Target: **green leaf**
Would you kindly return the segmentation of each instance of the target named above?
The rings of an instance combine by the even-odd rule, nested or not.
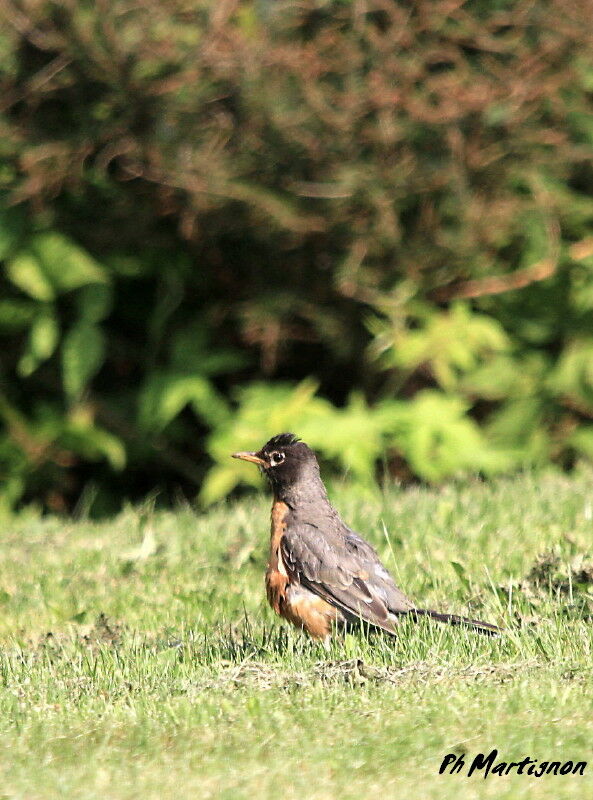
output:
[[[518,359],[506,354],[498,354],[490,360],[479,365],[460,380],[460,389],[471,396],[485,398],[489,400],[500,400],[505,398],[516,390],[517,384],[521,377],[521,365]]]
[[[567,439],[566,444],[570,446],[589,459],[593,460],[593,425],[580,425]]]
[[[220,425],[225,421],[229,413],[227,403],[216,391],[208,379],[199,375],[179,375],[174,373],[158,372],[149,377],[140,393],[139,402],[139,417],[142,425],[148,429],[161,429],[174,419],[189,403],[196,413],[213,425]]]
[[[110,285],[97,283],[87,285],[80,289],[77,299],[79,310],[79,318],[86,323],[97,323],[101,321],[110,313],[113,303],[113,292]]]
[[[406,459],[416,475],[430,481],[439,481],[449,476],[468,471],[494,473],[510,467],[513,462],[513,453],[496,448],[487,441],[477,424],[466,413],[468,408],[464,401],[457,397],[426,389],[416,394],[412,400],[394,405],[392,443]]]
[[[491,414],[484,430],[485,435],[494,447],[507,448],[514,453],[515,464],[526,464],[541,463],[549,457],[551,446],[550,438],[546,429],[542,426],[543,414],[545,407],[542,399],[531,396],[526,396],[515,398],[510,398]]]
[[[55,315],[45,312],[36,319],[30,329],[28,347],[18,364],[18,371],[21,376],[27,377],[44,361],[52,355],[58,343],[59,331]]]
[[[101,458],[105,458],[115,470],[120,471],[126,466],[126,451],[123,443],[118,437],[102,428],[95,426],[91,421],[85,422],[74,419],[68,423],[60,439],[62,444],[87,458],[94,460]]]
[[[241,476],[233,466],[214,466],[208,473],[201,487],[199,495],[199,499],[202,504],[207,506],[221,499],[230,493],[241,480]],[[254,478],[258,478],[257,472],[253,470]]]
[[[126,466],[126,450],[121,440],[117,437],[109,432],[99,428],[95,427],[88,433],[88,440],[95,450],[106,458],[114,469],[120,471]]]
[[[459,389],[466,395],[494,400],[504,400],[510,397],[532,397],[541,392],[543,380],[550,370],[550,359],[542,353],[534,352],[529,352],[524,355],[499,354],[494,356],[488,361],[482,364],[462,378],[459,384]]]
[[[78,397],[90,379],[94,376],[101,366],[104,359],[105,344],[103,332],[96,326],[81,322],[74,326],[65,337],[62,348],[62,365],[63,383],[66,394],[71,399]]]
[[[56,318],[53,314],[43,314],[34,323],[30,331],[30,341],[31,351],[40,361],[49,358],[52,354],[57,344],[59,336],[59,331]]]
[[[550,237],[547,226],[547,221],[544,215],[538,210],[530,210],[523,214],[520,221],[520,228],[525,241],[521,251],[521,266],[527,267],[549,256],[551,247],[550,242]]]
[[[39,260],[33,253],[27,252],[23,252],[12,259],[8,261],[6,268],[8,278],[20,289],[27,294],[35,299],[43,301],[51,301],[54,297],[54,290],[43,269]]]
[[[593,145],[593,120],[591,117],[590,113],[581,111],[572,111],[568,113],[567,118],[573,129],[588,145]]]
[[[107,280],[105,271],[90,255],[67,237],[57,232],[44,232],[33,237],[30,243],[31,252],[35,255],[43,271],[55,289],[59,291],[66,291],[84,286],[93,283],[103,283]]]
[[[209,376],[233,371],[239,369],[245,365],[247,361],[244,355],[229,348],[224,348],[210,342],[210,333],[202,320],[192,323],[176,331],[172,338],[169,350],[170,365],[175,372],[182,373]]]
[[[593,340],[586,338],[581,338],[568,343],[563,350],[558,360],[556,367],[546,381],[547,386],[554,394],[568,397],[589,408],[593,408]]]
[[[0,329],[9,331],[18,330],[27,327],[32,321],[38,312],[37,304],[27,300],[8,299],[6,300],[0,300]]]
[[[9,516],[11,511],[21,498],[26,489],[25,475],[27,471],[24,467],[21,474],[14,474],[7,477],[4,475],[0,491],[0,518]]]
[[[371,348],[371,354],[389,368],[395,367],[406,372],[412,372],[420,368],[428,366],[439,385],[448,390],[456,389],[460,376],[475,369],[483,361],[509,349],[510,343],[506,333],[498,321],[486,315],[473,312],[467,304],[459,302],[446,311],[441,312],[425,307],[419,307],[417,318],[420,325],[415,329],[403,328],[400,319],[373,319],[370,324],[375,340]]]

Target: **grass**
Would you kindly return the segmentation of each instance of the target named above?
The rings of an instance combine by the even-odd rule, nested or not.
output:
[[[506,625],[508,634],[495,639],[425,621],[403,623],[400,638],[348,636],[335,639],[329,652],[278,621],[265,604],[262,578],[266,557],[269,499],[263,494],[199,515],[186,508],[170,513],[131,508],[110,522],[70,521],[24,513],[4,524],[0,563],[0,798],[254,798],[364,798],[374,796],[416,798],[572,798],[593,793],[593,763],[582,776],[438,775],[439,764],[448,752],[475,754],[497,748],[503,761],[524,759],[590,761],[593,732],[592,628],[593,570],[586,557],[591,550],[593,471],[582,471],[573,477],[530,474],[486,484],[471,481],[438,489],[391,490],[373,500],[346,486],[336,487],[331,496],[347,521],[372,541],[405,590],[422,605],[474,615]]]

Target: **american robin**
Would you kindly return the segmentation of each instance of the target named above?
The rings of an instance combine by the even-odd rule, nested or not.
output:
[[[315,638],[327,642],[335,625],[366,626],[395,635],[399,616],[408,615],[414,618],[425,616],[448,624],[469,626],[484,634],[496,634],[501,630],[492,624],[459,616],[416,607],[396,585],[392,577],[381,562],[375,549],[344,523],[329,501],[314,452],[293,434],[284,433],[273,437],[257,452],[237,452],[232,457],[258,464],[269,480],[274,494],[271,516],[271,535],[269,561],[266,573],[266,589],[269,602],[275,612]]]

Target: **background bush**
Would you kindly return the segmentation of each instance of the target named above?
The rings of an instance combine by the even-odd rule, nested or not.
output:
[[[0,232],[1,283],[0,464],[5,508],[35,499],[51,509],[103,512],[158,487],[164,499],[198,494],[206,504],[258,476],[228,458],[229,450],[254,446],[279,429],[295,429],[335,465],[371,488],[380,474],[437,481],[461,471],[489,473],[552,460],[569,467],[577,454],[593,455],[593,33],[587,0],[455,2],[450,0],[338,2],[97,2],[6,0],[0,13]]]

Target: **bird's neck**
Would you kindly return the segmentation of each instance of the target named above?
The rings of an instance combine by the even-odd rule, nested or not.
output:
[[[297,481],[288,485],[274,486],[274,499],[285,503],[293,510],[304,511],[308,509],[315,509],[317,513],[325,511],[331,511],[332,509],[325,487],[321,479],[317,477],[315,480],[310,479],[301,481]]]

